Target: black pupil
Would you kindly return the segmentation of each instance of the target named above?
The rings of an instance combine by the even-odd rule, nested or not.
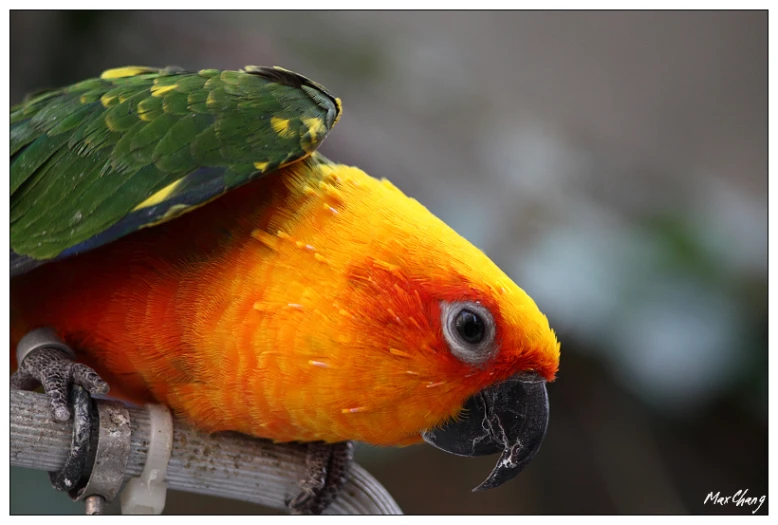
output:
[[[485,331],[485,326],[483,321],[480,316],[469,310],[463,310],[457,315],[456,322],[456,328],[459,334],[467,343],[474,344],[480,343],[484,339]]]

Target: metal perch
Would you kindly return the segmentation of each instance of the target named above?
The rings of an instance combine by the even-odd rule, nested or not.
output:
[[[168,489],[212,495],[256,503],[281,510],[287,510],[286,504],[298,491],[298,481],[305,476],[305,447],[294,444],[277,444],[235,433],[204,434],[176,421],[173,430],[173,444],[166,475]],[[52,420],[49,401],[44,395],[27,391],[11,390],[11,436],[10,443],[11,465],[50,471],[61,469],[70,451],[73,426],[72,419],[63,423]],[[350,478],[333,504],[326,510],[325,514],[401,514],[401,510],[386,490],[363,468],[354,463]],[[143,473],[149,449],[151,423],[148,407],[128,407],[131,433],[130,449],[123,478],[124,482]],[[108,402],[97,400],[98,405]]]

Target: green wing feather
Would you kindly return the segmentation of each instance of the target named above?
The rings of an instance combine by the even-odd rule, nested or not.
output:
[[[36,95],[11,109],[11,275],[17,275],[43,263],[87,251],[139,229],[166,221],[250,180],[309,156],[321,143],[342,114],[340,101],[319,85],[284,68],[248,66],[240,71],[203,70],[189,73],[176,68],[127,67],[107,71],[100,77]]]

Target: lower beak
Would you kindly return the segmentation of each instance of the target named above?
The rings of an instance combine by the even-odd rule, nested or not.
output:
[[[481,391],[467,400],[460,420],[451,422],[439,428],[422,432],[422,437],[428,443],[444,451],[457,455],[469,457],[502,453],[488,478],[473,490],[479,491],[497,487],[518,475],[537,453],[545,435],[549,416],[549,407],[545,381],[539,380],[531,381],[514,378]]]

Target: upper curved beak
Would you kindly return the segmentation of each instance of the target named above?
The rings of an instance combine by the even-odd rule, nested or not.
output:
[[[432,430],[424,431],[421,436],[428,443],[444,451],[461,456],[482,456],[500,452],[501,456],[487,479],[472,490],[479,491],[496,487],[517,476],[537,453],[545,435],[549,416],[549,407],[545,380],[518,376],[483,390],[465,401],[462,418]]]

